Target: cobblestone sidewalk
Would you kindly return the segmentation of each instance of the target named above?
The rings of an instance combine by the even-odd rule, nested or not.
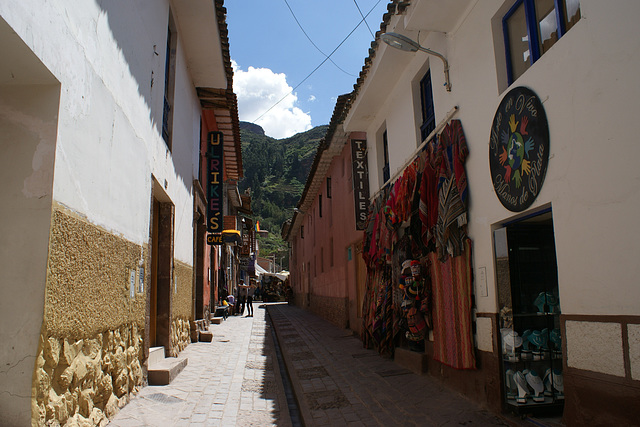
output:
[[[438,382],[427,376],[418,375],[380,356],[375,351],[363,349],[361,341],[348,331],[336,327],[324,320],[295,306],[279,305],[269,305],[268,310],[273,322],[305,425],[310,426],[416,426],[471,425],[481,426],[506,425],[504,420],[480,408],[460,395],[442,387]]]
[[[220,325],[211,325],[210,330],[215,334],[211,343],[192,343],[180,355],[189,359],[188,364],[172,383],[166,386],[147,386],[122,409],[110,423],[110,427],[169,426],[292,426],[276,358],[271,329],[266,321],[265,309],[254,303],[255,317],[231,316]]]

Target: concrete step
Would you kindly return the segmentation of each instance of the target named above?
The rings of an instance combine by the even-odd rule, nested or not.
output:
[[[148,381],[149,385],[167,385],[171,383],[184,368],[188,362],[188,358],[177,358],[173,357],[165,358],[164,351],[164,347],[154,347],[149,349],[149,358]]]
[[[426,373],[428,368],[427,365],[428,358],[426,354],[418,352],[411,351],[407,349],[401,348],[396,348],[394,352],[394,361],[399,365],[412,371],[417,374],[421,375]]]
[[[161,347],[151,347],[149,350],[149,360],[148,358],[149,365],[162,361],[165,357],[164,347],[160,346]]]
[[[210,319],[212,324],[222,324],[222,323],[224,319],[223,317],[211,317],[211,319]]]

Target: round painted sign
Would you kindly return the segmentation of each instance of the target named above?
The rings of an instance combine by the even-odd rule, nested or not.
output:
[[[502,205],[511,211],[520,212],[531,206],[541,190],[547,169],[549,154],[549,134],[547,118],[540,99],[533,91],[524,87],[517,87],[508,92],[502,100],[495,114],[491,130],[489,159],[491,176],[495,192]]]

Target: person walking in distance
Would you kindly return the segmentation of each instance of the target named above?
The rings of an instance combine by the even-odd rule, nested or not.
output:
[[[249,286],[245,284],[243,279],[239,279],[238,290],[238,302],[240,306],[239,307],[239,315],[242,316],[244,312],[245,304],[247,299],[247,295]]]
[[[256,289],[256,285],[254,280],[250,280],[250,284],[247,289],[247,305],[248,317],[253,317],[253,304],[252,306],[254,294]]]

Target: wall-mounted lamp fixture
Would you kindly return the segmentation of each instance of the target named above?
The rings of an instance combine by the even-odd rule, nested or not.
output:
[[[449,77],[449,65],[447,59],[441,54],[430,49],[422,47],[419,43],[401,34],[391,32],[381,34],[380,37],[385,43],[392,47],[405,51],[413,52],[420,51],[436,56],[442,60],[444,64],[445,82],[446,80],[445,86],[447,91],[451,92],[451,85]]]

